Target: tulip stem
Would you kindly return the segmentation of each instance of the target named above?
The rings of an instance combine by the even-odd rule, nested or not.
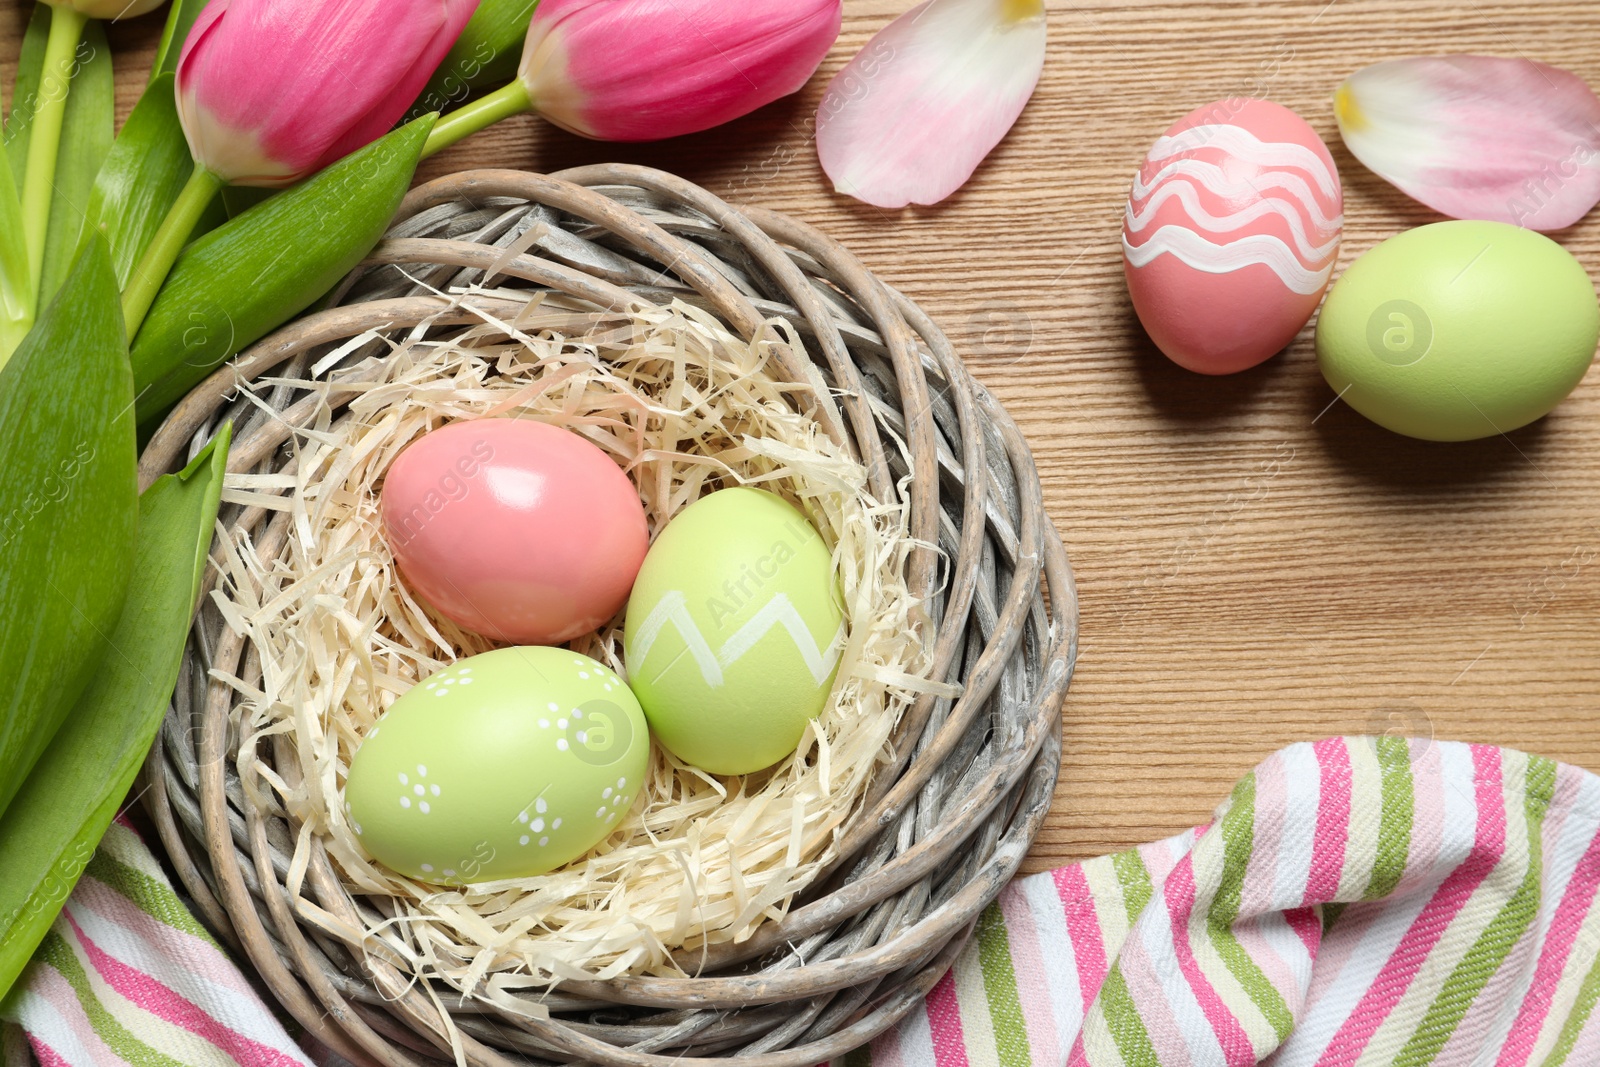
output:
[[[37,293],[41,282],[47,233],[55,182],[57,162],[67,99],[76,61],[76,54],[87,21],[86,17],[70,7],[52,6],[42,68],[42,75],[31,120],[28,152],[21,197],[23,230],[33,293]]]
[[[165,217],[134,269],[122,297],[122,307],[128,338],[131,344],[163,283],[202,215],[225,183],[202,164],[196,163],[189,179]]]
[[[533,103],[527,89],[519,79],[439,118],[433,127],[422,153],[424,159],[478,131],[506,118],[532,110]]]

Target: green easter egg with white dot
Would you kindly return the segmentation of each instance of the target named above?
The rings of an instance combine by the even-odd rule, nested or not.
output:
[[[625,654],[630,681],[657,740],[680,759],[717,775],[744,774],[770,766],[794,750],[808,722],[825,708],[846,634],[830,549],[802,513],[774,493],[743,487],[717,491],[687,507],[660,532],[644,560],[626,610]]]
[[[469,657],[433,675],[403,694],[369,731],[352,761],[345,789],[345,810],[355,835],[371,856],[402,875],[433,883],[460,884],[545,874],[583,855],[616,828],[640,790],[648,766],[649,732],[637,700],[620,678],[598,662],[560,647],[515,647]]]

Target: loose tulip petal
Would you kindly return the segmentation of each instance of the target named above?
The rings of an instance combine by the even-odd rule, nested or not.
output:
[[[177,68],[178,111],[195,158],[218,176],[237,185],[286,186],[379,137],[404,114],[475,10],[478,0],[324,0],[283,4],[274,0],[210,0],[190,32]]]
[[[838,191],[884,208],[937,203],[958,189],[1013,125],[1036,87],[1045,56],[1046,20],[1042,0],[929,0],[900,17],[873,38],[834,78],[819,108],[816,122],[818,158]]]
[[[1455,218],[1504,222],[1546,232],[1573,225],[1600,201],[1600,100],[1582,79],[1562,69],[1523,59],[1457,55],[1388,61],[1359,70],[1337,90],[1335,111],[1343,139],[1353,154],[1370,169],[1428,207]]]
[[[727,122],[803,87],[837,37],[843,15],[840,0],[541,0],[530,26],[519,74],[539,114],[579,136],[615,141],[648,141],[696,132]]]

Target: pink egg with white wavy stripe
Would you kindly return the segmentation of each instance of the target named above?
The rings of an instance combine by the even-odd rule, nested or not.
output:
[[[1324,142],[1304,120],[1288,108],[1263,100],[1228,100],[1197,109],[1169,129],[1154,145],[1135,179],[1125,215],[1123,237],[1125,271],[1134,308],[1153,341],[1174,363],[1203,374],[1229,374],[1257,365],[1288,345],[1314,314],[1335,268],[1342,229],[1342,191],[1337,168]]]

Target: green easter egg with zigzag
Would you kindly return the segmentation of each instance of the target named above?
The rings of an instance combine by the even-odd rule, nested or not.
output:
[[[713,492],[685,509],[662,530],[650,548],[631,594],[626,614],[625,653],[630,683],[656,739],[678,758],[717,775],[747,774],[767,767],[794,751],[809,721],[826,707],[846,635],[841,600],[829,547],[802,513],[772,492],[744,487]]]

